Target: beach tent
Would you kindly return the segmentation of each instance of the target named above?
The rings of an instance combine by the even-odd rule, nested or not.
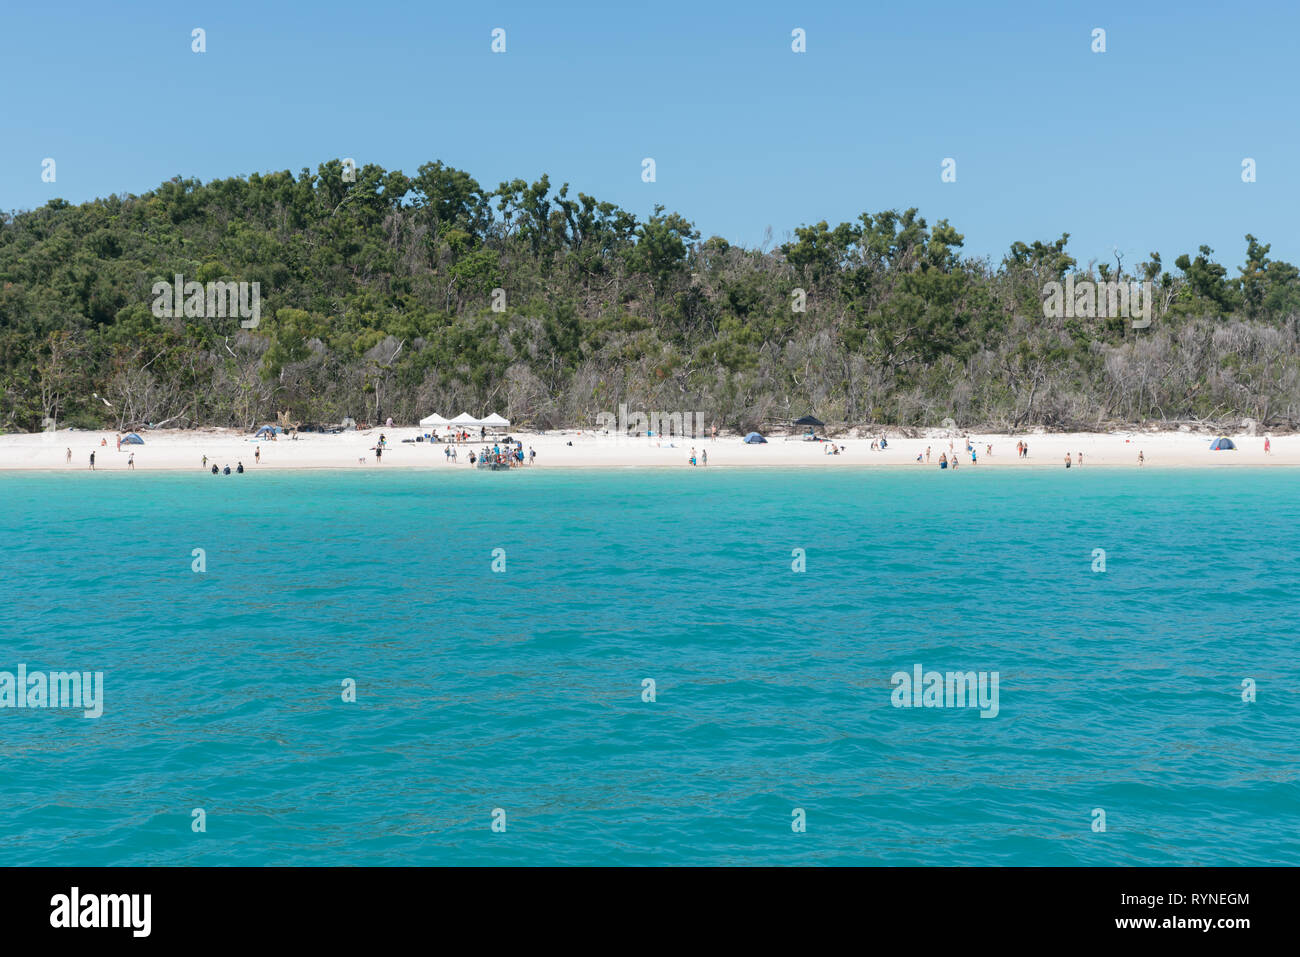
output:
[[[264,435],[273,435],[280,434],[284,431],[279,426],[271,425],[265,425],[255,432],[255,438],[258,438]]]
[[[431,427],[440,427],[449,424],[450,421],[436,413],[434,413],[418,422],[420,426]]]
[[[793,422],[795,426],[807,426],[815,428],[824,428],[825,423],[810,415],[807,415]]]
[[[1236,446],[1230,438],[1222,437],[1213,441],[1210,447],[1211,450],[1235,450]]]
[[[767,440],[757,432],[751,432],[742,440],[747,444],[766,444]]]
[[[123,445],[131,444],[132,445],[144,445],[144,440],[137,434],[133,432],[124,436],[122,440]]]
[[[510,421],[496,413],[492,413],[483,419],[481,425],[491,428],[508,428],[510,425]]]
[[[450,424],[455,426],[470,427],[480,426],[482,423],[476,418],[467,413],[462,413],[451,420]]]

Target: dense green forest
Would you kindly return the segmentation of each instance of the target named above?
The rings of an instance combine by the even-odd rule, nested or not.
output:
[[[1169,272],[1155,252],[1143,263],[1080,264],[1067,253],[1067,238],[1015,243],[999,263],[961,256],[963,237],[945,219],[930,225],[913,209],[861,215],[854,223],[808,225],[775,249],[747,249],[701,235],[685,217],[656,207],[646,219],[542,178],[485,188],[467,174],[434,161],[408,175],[333,161],[318,168],[213,181],[172,180],[141,196],[114,196],[77,206],[55,199],[39,210],[0,216],[0,429],[34,431],[44,427],[251,426],[284,416],[295,423],[414,421],[425,414],[496,411],[535,427],[586,426],[624,402],[633,410],[698,410],[722,428],[746,429],[812,412],[833,425],[936,425],[947,416],[966,427],[1091,429],[1123,423],[1254,419],[1278,429],[1300,425],[1300,270],[1268,257],[1269,247],[1247,235],[1244,265],[1232,277],[1207,246],[1178,256]],[[1145,329],[1124,318],[1044,318],[1044,285],[1070,275],[1079,280],[1152,280],[1155,318]],[[187,281],[260,283],[261,319],[257,328],[241,328],[238,318],[157,317],[152,286],[181,273]]]

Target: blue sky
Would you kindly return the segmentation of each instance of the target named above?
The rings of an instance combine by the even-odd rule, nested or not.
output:
[[[1247,231],[1272,244],[1272,256],[1300,262],[1295,218],[1300,151],[1294,36],[1300,31],[1300,6],[1269,2],[1235,6],[1195,1],[1146,5],[1106,2],[746,3],[390,3],[95,3],[12,3],[6,11],[0,74],[6,93],[0,113],[0,209],[29,209],[57,196],[76,202],[116,192],[142,192],[177,174],[203,180],[309,166],[340,156],[407,171],[435,158],[467,171],[485,185],[542,174],[645,216],[657,202],[683,213],[707,235],[757,247],[770,226],[774,243],[807,222],[854,220],[860,212],[914,206],[932,223],[945,216],[966,236],[966,252],[999,260],[1013,240],[1053,239],[1068,230],[1075,258],[1110,260],[1117,246],[1130,266],[1157,249],[1167,262],[1207,242],[1230,267],[1240,265]],[[190,52],[193,27],[206,29],[207,53]],[[505,28],[507,53],[491,53],[491,30]],[[807,53],[791,52],[791,30],[806,30]],[[43,158],[57,160],[57,182],[41,182]],[[641,182],[642,158],[656,160],[657,182]],[[1257,161],[1257,183],[1240,180],[1245,156]],[[957,182],[940,182],[941,161],[957,162]],[[1095,27],[1106,29],[1107,53],[1090,50]]]

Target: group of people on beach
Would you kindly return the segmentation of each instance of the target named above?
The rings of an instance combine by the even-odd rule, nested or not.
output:
[[[227,463],[222,470],[215,462],[211,466],[211,474],[224,474],[229,475],[232,471]],[[245,469],[241,461],[237,461],[237,465],[234,471],[238,474],[243,474]],[[208,462],[208,457],[205,453],[202,458],[202,467],[207,468]],[[260,462],[260,449],[259,448],[254,457]]]
[[[502,445],[485,446],[477,455],[471,451],[469,457],[469,461],[472,466],[485,463],[489,466],[508,467],[521,467],[525,461],[525,455],[522,443],[517,442],[512,445],[500,446]],[[530,446],[527,455],[527,461],[529,465],[534,464],[536,455],[535,450]],[[453,452],[452,461],[456,458]]]
[[[698,465],[703,466],[708,466],[708,460],[707,449],[703,449],[698,457],[695,448],[692,446],[689,461],[689,465],[693,467]]]

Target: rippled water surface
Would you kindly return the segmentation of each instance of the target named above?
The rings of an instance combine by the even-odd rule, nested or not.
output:
[[[61,709],[0,709],[0,835],[6,864],[1287,864],[1300,862],[1300,669],[1296,477],[1285,471],[798,471],[550,472],[505,473],[30,474],[0,478],[0,669],[103,671],[106,709],[98,721]],[[975,708],[894,708],[891,675],[923,669],[999,672],[999,714],[985,720]],[[207,833],[192,832],[193,808],[205,809]],[[356,680],[356,703],[342,701],[343,679]],[[192,571],[194,548],[205,550],[206,573]],[[791,830],[796,807],[806,814],[806,834]],[[1258,701],[1242,701],[1245,678],[1254,679]],[[491,830],[496,808],[505,810],[506,832]],[[1096,548],[1106,550],[1106,571],[1093,571]],[[656,701],[643,701],[643,679],[653,679]]]

